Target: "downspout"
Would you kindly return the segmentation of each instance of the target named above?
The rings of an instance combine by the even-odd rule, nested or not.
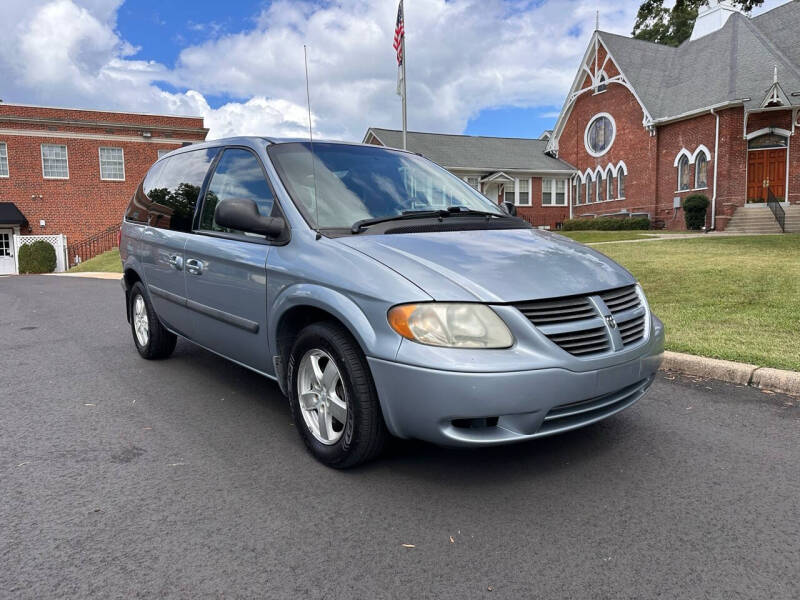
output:
[[[711,230],[715,230],[716,207],[717,199],[717,186],[718,164],[719,138],[719,113],[713,107],[710,111],[710,113],[716,116],[715,133],[714,166],[713,185],[713,191],[711,203]]]

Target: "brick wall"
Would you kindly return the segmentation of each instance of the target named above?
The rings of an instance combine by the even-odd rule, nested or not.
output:
[[[0,142],[6,143],[8,152],[9,178],[0,178],[0,202],[13,202],[28,219],[29,227],[20,233],[66,234],[70,244],[80,241],[119,222],[128,201],[149,167],[157,158],[158,150],[174,150],[184,143],[204,140],[206,134],[202,118],[191,118],[17,106],[0,103]],[[41,144],[67,145],[69,179],[44,179],[42,169]],[[123,148],[125,181],[109,181],[100,179],[99,147]],[[142,131],[150,132],[150,137],[142,137]],[[40,227],[40,220],[45,220],[45,227]]]
[[[637,100],[625,86],[617,83],[610,83],[606,91],[598,94],[587,91],[577,98],[559,139],[559,157],[573,165],[582,173],[599,167],[604,170],[609,164],[616,166],[623,160],[628,172],[625,182],[625,198],[605,202],[579,205],[574,207],[574,216],[591,214],[598,215],[618,213],[622,211],[655,213],[656,207],[655,172],[656,140],[642,125],[644,114]],[[595,157],[589,154],[585,148],[584,137],[587,125],[599,113],[609,113],[615,122],[616,132],[614,141],[610,148],[603,156]],[[616,68],[610,60],[603,69],[610,77],[617,74]],[[585,188],[581,195],[585,202]],[[588,75],[584,87],[589,84]],[[603,55],[601,46],[601,61]]]

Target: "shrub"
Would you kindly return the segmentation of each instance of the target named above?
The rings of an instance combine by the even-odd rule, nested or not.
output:
[[[583,218],[569,219],[564,221],[562,229],[567,231],[586,230],[646,230],[650,228],[650,220],[646,217],[599,217],[597,218]]]
[[[39,240],[29,244],[25,244],[20,247],[18,257],[20,273],[50,273],[55,270],[57,262],[55,248],[49,243],[43,240]]]
[[[705,195],[699,194],[694,194],[689,196],[685,199],[683,204],[685,220],[687,229],[692,230],[699,230],[705,225],[707,208],[709,204],[709,200]]]

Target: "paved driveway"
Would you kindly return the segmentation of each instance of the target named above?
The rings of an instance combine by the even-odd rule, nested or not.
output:
[[[786,397],[714,383],[660,378],[644,401],[612,419],[591,428],[522,445],[486,450],[446,450],[419,443],[396,443],[383,459],[347,473],[321,467],[305,452],[291,424],[286,403],[273,383],[184,342],[167,362],[146,362],[136,355],[124,317],[121,288],[117,282],[46,277],[0,278],[0,598],[248,597],[271,598],[797,598],[800,594],[800,407]]]

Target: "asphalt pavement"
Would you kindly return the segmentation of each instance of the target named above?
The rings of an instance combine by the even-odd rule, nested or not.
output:
[[[800,400],[710,381],[660,376],[649,394],[635,406],[599,424],[563,435],[495,449],[453,450],[416,442],[394,442],[383,458],[347,473],[328,469],[307,454],[292,424],[286,402],[274,383],[181,340],[171,359],[155,362],[142,361],[132,345],[119,282],[44,276],[0,277],[0,598],[593,598],[800,598]]]

